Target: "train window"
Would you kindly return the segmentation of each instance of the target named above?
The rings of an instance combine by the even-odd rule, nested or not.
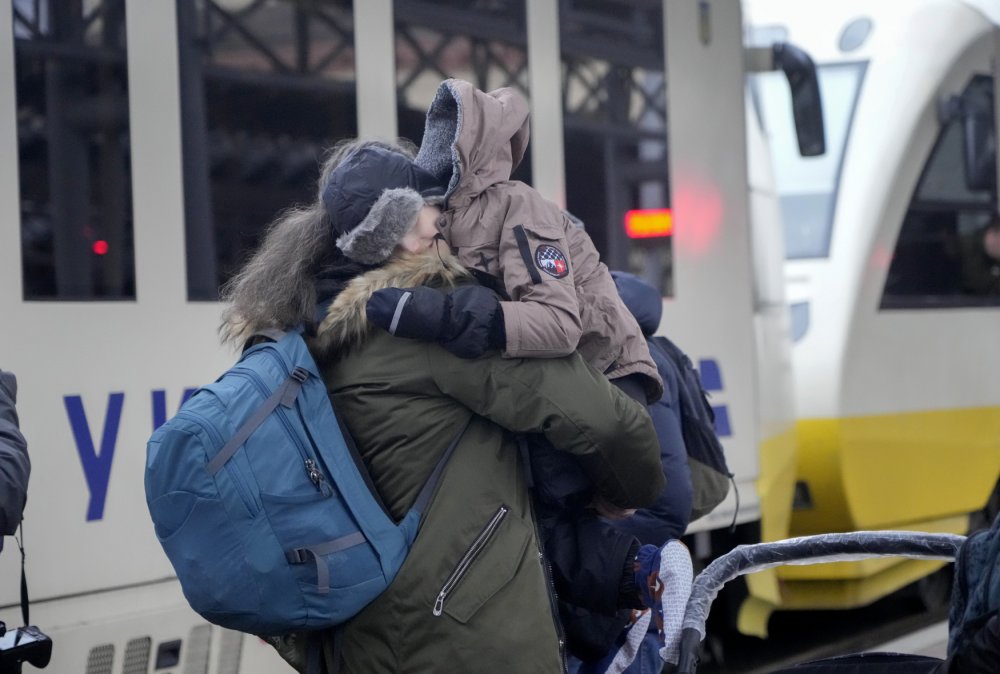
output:
[[[17,0],[12,3],[15,57],[23,283],[25,300],[127,300],[135,297],[125,17],[125,0],[93,0],[45,3]]]
[[[512,87],[529,97],[526,14],[525,0],[498,0],[486,3],[460,3],[453,0],[396,0],[394,4],[396,73],[399,135],[419,145],[422,139],[426,112],[440,83],[447,78],[464,79],[485,92],[502,87]],[[524,160],[515,171],[512,178],[531,184],[531,161]]]
[[[1000,221],[995,218],[997,199],[996,181],[992,180],[986,189],[970,189],[964,178],[963,161],[963,124],[959,117],[944,125],[926,164],[905,216],[891,261],[881,303],[883,309],[956,307],[966,306],[1000,305]],[[986,76],[976,76],[961,95],[966,99],[975,98],[986,103],[992,113],[993,79]]]
[[[177,3],[182,109],[188,298],[192,300],[216,300],[219,286],[235,272],[278,212],[294,204],[314,200],[322,152],[341,138],[357,136],[353,1],[298,2],[294,0],[182,0]]]
[[[560,42],[563,76],[565,172],[568,210],[581,219],[608,267],[632,271],[655,283],[667,297],[673,295],[672,244],[670,237],[631,239],[625,235],[624,216],[631,209],[656,209],[670,207],[670,198],[666,133],[666,82],[664,68],[663,3],[598,3],[587,0],[567,0],[560,3]]]
[[[817,67],[828,150],[821,156],[803,157],[799,152],[788,82],[781,73],[761,73],[752,77],[752,86],[769,134],[776,184],[780,199],[784,232],[785,256],[789,259],[822,258],[828,256],[843,157],[849,135],[858,97],[866,70],[866,63],[847,63]]]

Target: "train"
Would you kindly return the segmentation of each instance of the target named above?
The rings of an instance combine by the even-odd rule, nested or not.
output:
[[[784,281],[791,325],[797,471],[788,535],[864,530],[893,529],[963,534],[997,516],[1000,472],[1000,371],[1000,262],[983,253],[982,237],[997,215],[995,86],[1000,3],[984,1],[881,3],[842,2],[808,6],[776,0],[746,2],[747,42],[786,40],[803,48],[815,61],[823,103],[827,151],[821,158],[801,157],[796,150],[784,87],[767,74],[751,76],[751,93],[764,117],[782,215],[785,248]],[[780,569],[773,606],[781,608],[849,608],[866,604],[917,581],[918,596],[931,606],[947,600],[949,572],[932,573],[940,563],[884,560]],[[751,631],[763,630],[762,611]]]

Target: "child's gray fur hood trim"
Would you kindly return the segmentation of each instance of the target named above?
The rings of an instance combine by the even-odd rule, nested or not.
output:
[[[356,262],[372,265],[381,263],[390,256],[398,243],[414,224],[425,202],[422,196],[416,191],[409,187],[385,189],[367,215],[357,227],[337,238],[336,245],[345,255]]]
[[[460,93],[446,80],[440,84],[426,115],[424,135],[414,163],[431,174],[442,184],[447,178],[446,196],[451,194],[457,186],[461,175],[461,170],[458,152],[455,146],[461,130],[461,122],[463,118]]]

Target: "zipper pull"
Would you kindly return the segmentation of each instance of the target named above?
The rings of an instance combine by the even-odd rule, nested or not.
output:
[[[440,616],[443,611],[443,604],[446,596],[446,592],[440,592],[437,597],[432,611],[433,616]]]
[[[324,478],[322,474],[318,469],[315,463],[312,459],[306,459],[304,463],[309,478],[319,490],[320,488]]]

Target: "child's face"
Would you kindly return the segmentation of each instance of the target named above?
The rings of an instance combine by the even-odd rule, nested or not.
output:
[[[436,223],[442,211],[438,207],[425,205],[421,210],[414,225],[401,240],[399,245],[405,250],[412,253],[422,252],[432,247],[438,231]]]

